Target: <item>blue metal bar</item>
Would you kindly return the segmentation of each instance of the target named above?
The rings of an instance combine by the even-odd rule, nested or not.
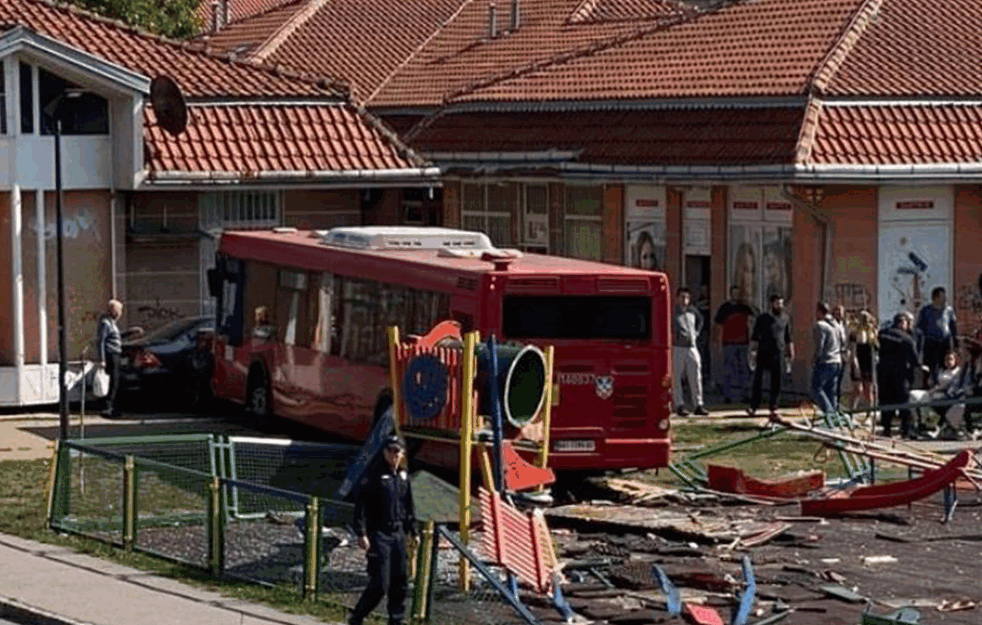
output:
[[[755,577],[751,561],[748,556],[744,556],[742,562],[742,570],[746,586],[741,597],[739,606],[732,619],[731,625],[746,625],[756,598],[756,586]]]
[[[491,370],[488,375],[486,391],[489,395],[491,402],[491,415],[493,438],[493,477],[496,490],[500,493],[505,492],[502,442],[503,434],[502,411],[499,393],[498,374],[498,363],[497,344],[494,334],[491,334],[487,341],[489,360]]]
[[[553,593],[552,597],[553,605],[567,623],[572,623],[576,616],[568,602],[563,595],[560,582],[560,578],[558,574],[553,574]]]
[[[682,605],[679,591],[667,576],[662,568],[657,565],[652,565],[652,573],[659,583],[664,594],[665,594],[668,613],[672,616],[677,616],[681,614],[682,609]]]

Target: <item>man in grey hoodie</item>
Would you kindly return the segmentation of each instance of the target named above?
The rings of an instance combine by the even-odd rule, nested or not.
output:
[[[813,334],[815,349],[812,377],[812,393],[814,401],[823,414],[833,414],[838,410],[836,393],[838,376],[842,365],[842,350],[840,334],[830,313],[830,306],[824,302],[818,302],[816,309],[816,315],[817,319]]]
[[[697,340],[704,323],[702,315],[691,303],[691,291],[685,287],[680,287],[677,291],[677,301],[673,313],[673,397],[677,406],[676,413],[680,416],[688,416],[682,390],[683,379],[687,380],[695,415],[704,416],[709,415],[703,405],[703,399],[701,373],[701,359],[697,346]]]

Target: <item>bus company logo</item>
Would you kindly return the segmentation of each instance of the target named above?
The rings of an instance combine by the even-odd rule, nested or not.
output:
[[[596,376],[595,381],[595,388],[597,396],[602,399],[608,399],[612,396],[614,388],[614,380],[613,376]]]

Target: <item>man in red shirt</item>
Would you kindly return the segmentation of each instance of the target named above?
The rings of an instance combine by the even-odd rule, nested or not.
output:
[[[721,338],[723,357],[722,382],[721,386],[726,404],[735,400],[748,401],[749,379],[749,371],[748,360],[751,324],[755,317],[755,311],[746,302],[739,286],[733,286],[730,290],[731,298],[719,308],[714,319],[715,323],[721,326]]]

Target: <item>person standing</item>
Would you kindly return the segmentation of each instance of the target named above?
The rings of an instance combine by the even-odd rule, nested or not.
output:
[[[677,291],[677,301],[673,314],[673,396],[677,405],[676,412],[679,416],[688,416],[682,390],[683,379],[688,383],[695,415],[708,416],[703,404],[701,365],[701,358],[696,344],[703,325],[703,317],[691,303],[691,291],[686,287],[680,287]]]
[[[868,408],[873,406],[875,402],[874,389],[874,376],[878,347],[878,332],[876,319],[868,310],[864,309],[859,312],[856,326],[850,336],[852,360],[852,381],[857,390],[853,398],[852,407],[853,411],[857,408],[861,399],[865,400]]]
[[[879,401],[881,405],[907,404],[915,373],[920,367],[915,344],[910,334],[910,319],[905,313],[898,313],[893,319],[891,327],[880,331],[878,338],[879,348],[879,361],[877,365],[877,381],[879,392]],[[884,436],[891,436],[893,420],[898,411],[894,409],[881,411],[881,417]],[[904,437],[912,437],[910,409],[900,410],[901,432]]]
[[[121,413],[118,407],[116,395],[118,391],[122,345],[121,335],[117,323],[121,316],[123,309],[123,304],[115,299],[111,299],[108,303],[106,312],[98,319],[95,343],[96,354],[98,359],[98,366],[109,375],[109,386],[105,401],[104,408],[101,413],[102,417],[111,418],[118,417]]]
[[[936,385],[938,372],[942,369],[945,356],[949,351],[954,351],[957,347],[957,321],[953,308],[947,304],[946,290],[940,286],[933,289],[931,295],[931,304],[920,309],[917,320],[916,327],[919,343],[919,351],[922,357],[923,363],[929,370],[929,380],[928,385]]]
[[[824,415],[833,414],[838,410],[835,404],[837,380],[842,363],[841,354],[840,335],[834,323],[834,319],[831,315],[829,306],[824,302],[819,302],[816,307],[816,322],[813,332],[815,349],[813,362],[812,383],[812,392],[813,400]]]
[[[756,319],[751,336],[750,359],[754,363],[754,368],[749,414],[754,416],[761,403],[763,374],[770,373],[770,386],[769,407],[771,415],[776,414],[781,391],[782,376],[789,369],[795,355],[789,319],[784,312],[784,298],[773,293],[770,298],[770,311],[761,314]]]
[[[407,536],[415,537],[415,513],[411,487],[407,472],[402,466],[405,456],[405,443],[397,436],[389,436],[383,450],[384,461],[380,469],[372,473],[363,481],[355,502],[353,526],[361,546],[367,553],[368,585],[359,599],[348,621],[348,625],[362,625],[365,619],[375,608],[384,596],[388,597],[387,607],[390,625],[403,625],[405,617],[405,601],[408,589],[408,561]]]
[[[841,403],[842,389],[842,385],[846,369],[846,364],[850,362],[849,353],[850,347],[848,337],[848,331],[846,326],[845,309],[843,305],[836,305],[832,312],[833,324],[838,334],[838,338],[840,347],[840,363],[838,375],[836,379],[835,395],[833,399],[835,408],[838,410]]]
[[[715,315],[714,322],[721,327],[720,340],[723,354],[722,387],[725,402],[730,403],[739,396],[745,402],[748,398],[750,328],[754,315],[754,310],[747,304],[739,287],[733,286],[730,290],[730,299],[722,304]]]

